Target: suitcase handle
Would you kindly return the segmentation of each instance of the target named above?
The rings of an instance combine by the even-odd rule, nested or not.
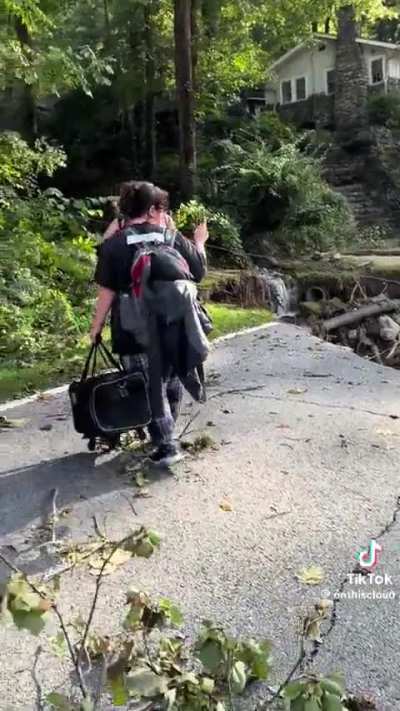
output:
[[[121,372],[125,372],[123,368],[105,345],[100,338],[91,347],[84,366],[81,377],[81,383],[87,379],[90,369],[91,371],[91,376],[94,376],[96,371],[97,357],[97,353],[100,352],[106,364],[110,364]]]

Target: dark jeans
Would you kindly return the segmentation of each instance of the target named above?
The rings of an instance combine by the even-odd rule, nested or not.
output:
[[[177,376],[172,375],[164,380],[162,384],[162,389],[164,416],[151,421],[148,429],[153,444],[157,446],[174,443],[174,436],[175,424],[180,413],[183,391],[182,384]],[[123,356],[121,359],[124,368],[132,372],[139,371],[147,373],[147,357],[144,355],[134,355],[132,356]]]

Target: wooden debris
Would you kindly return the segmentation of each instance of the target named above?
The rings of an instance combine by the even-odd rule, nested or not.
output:
[[[358,293],[357,299],[354,290],[352,300],[347,304],[335,299],[319,302],[318,307],[319,315],[311,317],[313,328],[313,333],[333,343],[340,344],[352,349],[356,353],[380,364],[400,368],[400,300],[390,299],[383,294],[377,297],[369,298],[362,292]]]

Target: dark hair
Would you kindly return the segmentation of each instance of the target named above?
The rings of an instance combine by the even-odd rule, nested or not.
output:
[[[157,209],[168,209],[169,200],[169,196],[167,192],[162,190],[158,187],[148,182],[142,182],[130,181],[122,184],[120,190],[120,197],[119,204],[121,215],[131,218],[139,217],[147,213],[153,205]]]

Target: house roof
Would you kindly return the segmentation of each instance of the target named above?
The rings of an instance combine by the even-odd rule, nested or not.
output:
[[[270,69],[273,70],[278,67],[291,57],[301,50],[309,47],[308,42],[303,42],[288,51],[279,58],[271,65]],[[395,50],[400,51],[400,45],[397,44],[362,38],[357,38],[357,43],[371,46],[379,48]],[[313,35],[314,39],[336,42],[338,37],[331,35],[318,33]]]

